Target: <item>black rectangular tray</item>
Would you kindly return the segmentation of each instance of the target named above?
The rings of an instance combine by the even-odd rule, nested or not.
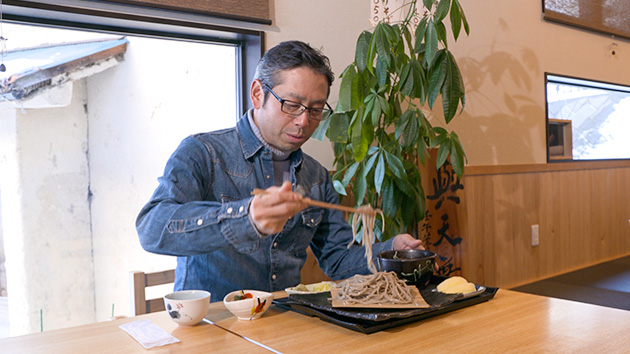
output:
[[[366,334],[372,333],[428,318],[490,300],[496,293],[499,288],[486,287],[485,291],[473,297],[464,298],[461,294],[445,294],[434,291],[436,286],[446,278],[439,276],[433,276],[428,286],[419,290],[423,297],[431,307],[418,309],[393,309],[333,308],[331,302],[328,300],[331,296],[330,292],[301,295],[292,294],[285,298],[275,299],[273,302],[276,306],[294,311],[305,315],[317,317],[324,321]]]

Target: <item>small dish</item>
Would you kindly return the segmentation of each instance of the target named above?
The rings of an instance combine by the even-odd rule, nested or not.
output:
[[[486,290],[486,286],[476,285],[476,288],[477,290],[473,292],[465,294],[460,298],[459,298],[455,300],[457,301],[470,298],[479,295],[485,291]]]
[[[272,293],[255,290],[239,290],[228,293],[223,300],[225,307],[240,320],[254,320],[260,318],[267,310],[270,306],[274,297]],[[249,298],[239,299],[235,296],[248,293]]]
[[[309,294],[314,294],[326,292],[330,291],[332,288],[336,287],[336,283],[328,281],[324,281],[322,282],[311,284],[301,286],[303,287],[298,286],[286,288],[285,290],[289,295],[294,294],[300,295]],[[301,290],[304,286],[307,290]]]
[[[465,294],[463,294],[463,296],[456,299],[455,301],[458,301],[474,297],[479,295],[483,293],[486,289],[486,287],[481,285],[475,285],[476,289],[476,291]],[[437,289],[433,289],[432,291],[437,293]]]

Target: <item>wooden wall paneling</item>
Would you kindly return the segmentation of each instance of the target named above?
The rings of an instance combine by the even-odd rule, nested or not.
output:
[[[490,174],[478,173],[464,176],[465,192],[458,214],[459,229],[462,235],[462,274],[472,281],[492,286],[511,287],[548,277],[625,255],[630,253],[630,189],[627,185],[630,180],[630,162],[619,168],[619,162],[613,162],[614,167],[610,168],[597,164],[595,169],[561,166],[556,170],[546,165],[542,168],[526,166],[520,172],[513,166],[506,167],[506,173],[502,173],[494,166]],[[531,227],[534,223],[540,227],[540,246],[531,247]]]

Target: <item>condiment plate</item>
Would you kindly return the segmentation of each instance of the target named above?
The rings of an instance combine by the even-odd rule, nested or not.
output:
[[[329,292],[331,288],[334,288],[337,284],[333,282],[325,281],[320,283],[309,284],[305,285],[306,291],[302,290],[298,290],[298,286],[286,288],[285,291],[290,295],[294,294],[295,295],[316,294],[320,293]]]
[[[463,296],[456,299],[455,301],[458,301],[474,297],[479,295],[486,291],[486,287],[481,285],[475,285],[476,287],[476,291],[470,293],[464,294],[463,295]],[[433,289],[432,292],[437,292],[437,289]]]

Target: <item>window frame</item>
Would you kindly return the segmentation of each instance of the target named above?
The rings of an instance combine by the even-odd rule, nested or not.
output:
[[[630,85],[626,85],[618,83],[606,82],[606,81],[583,78],[548,72],[544,72],[545,98],[545,140],[547,159],[547,163],[577,162],[582,163],[586,163],[598,161],[621,160],[630,160],[630,158],[616,158],[594,159],[574,159],[573,156],[564,158],[552,158],[550,151],[550,146],[548,141],[550,133],[550,128],[549,105],[548,99],[549,95],[548,90],[548,84],[551,83],[568,84],[568,85],[585,87],[603,89],[603,90],[630,93]]]
[[[2,7],[2,17],[4,21],[35,25],[43,25],[60,28],[79,29],[162,38],[178,39],[236,46],[237,102],[237,119],[252,107],[249,97],[249,85],[254,76],[257,63],[264,53],[264,30],[247,28],[235,21],[224,21],[207,16],[184,13],[172,10],[154,9],[114,4],[90,4],[78,6],[75,0],[59,0],[57,5],[32,1],[4,0]]]

